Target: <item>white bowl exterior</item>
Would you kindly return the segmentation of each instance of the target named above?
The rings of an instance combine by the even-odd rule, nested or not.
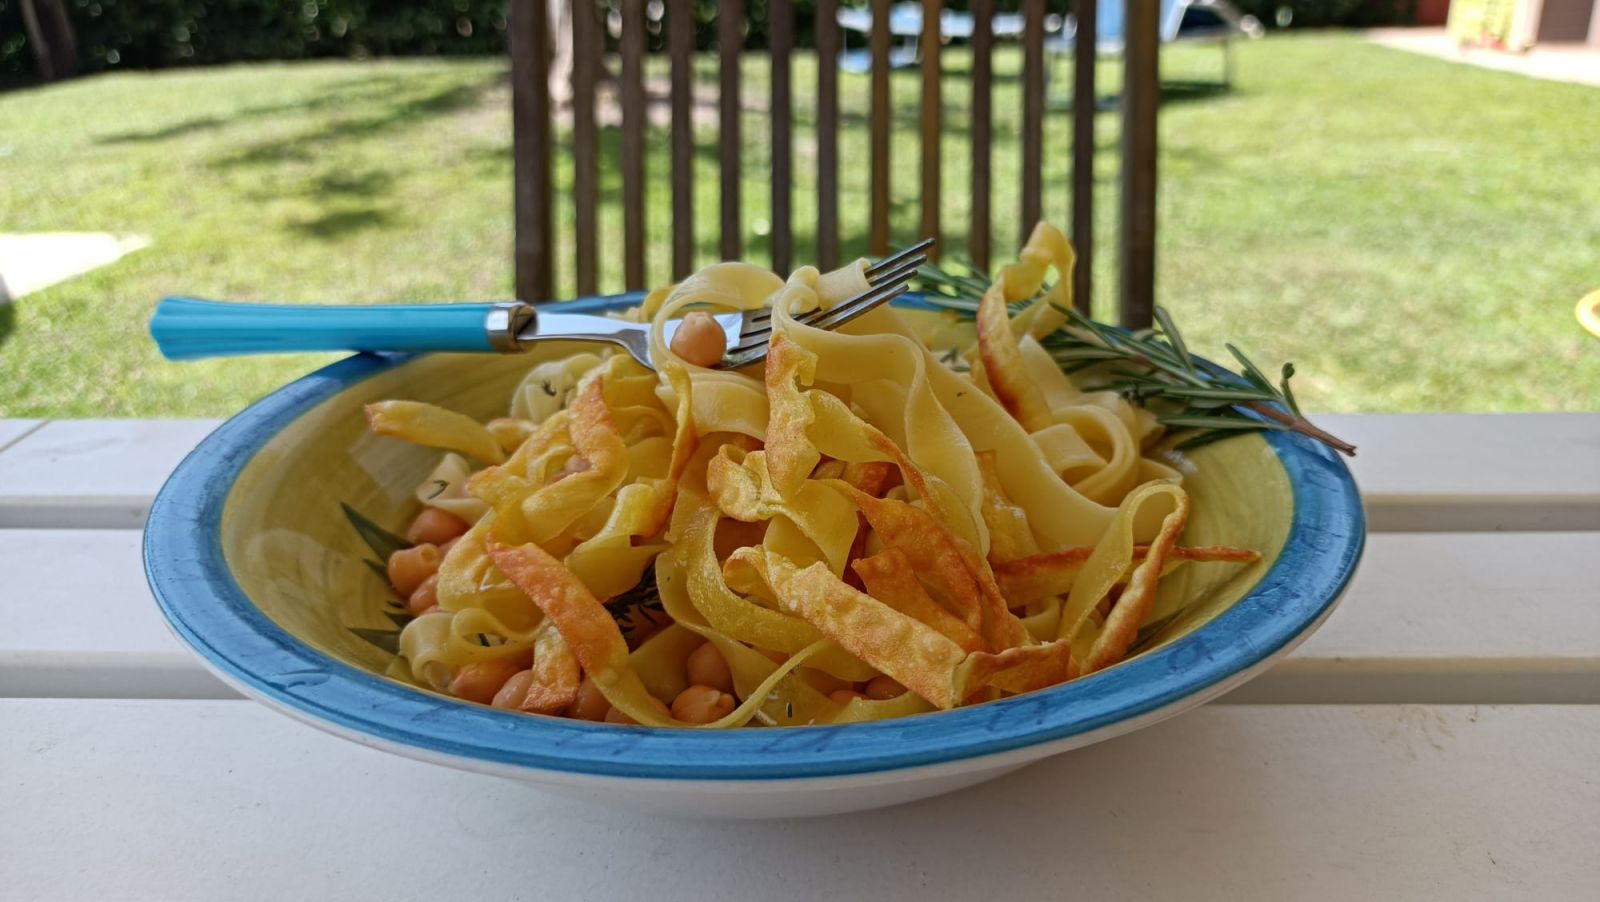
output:
[[[1275,653],[1207,689],[1139,715],[1086,732],[1006,752],[920,767],[830,777],[762,780],[682,780],[629,778],[558,772],[436,753],[413,746],[391,743],[310,715],[255,690],[205,661],[216,677],[265,705],[306,724],[361,745],[416,760],[517,781],[565,797],[669,816],[712,819],[773,819],[822,816],[877,809],[912,802],[964,789],[1005,775],[1029,764],[1146,727],[1201,705],[1245,683],[1280,660],[1318,629],[1343,599],[1342,591],[1320,616]]]

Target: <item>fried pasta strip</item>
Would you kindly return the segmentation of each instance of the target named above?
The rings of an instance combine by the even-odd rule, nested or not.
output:
[[[1029,604],[1043,598],[1068,592],[1083,566],[1095,549],[1091,546],[1035,555],[994,565],[994,572],[1001,591],[1012,605]],[[1252,550],[1218,545],[1193,547],[1173,547],[1167,557],[1166,573],[1182,562],[1207,562],[1252,563],[1260,558],[1259,553]],[[1134,545],[1132,557],[1135,562],[1147,559],[1151,546],[1147,544]]]
[[[930,626],[968,652],[988,649],[988,644],[972,627],[933,600],[919,580],[908,556],[899,547],[889,547],[874,556],[859,558],[852,563],[852,569],[861,579],[869,595],[899,612]]]
[[[1021,622],[1011,614],[987,564],[957,537],[950,535],[932,515],[907,502],[875,498],[852,487],[844,486],[883,543],[904,552],[914,566],[931,574],[944,590],[944,598],[954,614],[980,633],[991,649],[1004,649],[1027,643],[1029,638]]]
[[[1187,522],[1189,511],[1188,496],[1180,492],[1173,495],[1176,506],[1165,518],[1160,531],[1150,546],[1146,558],[1134,568],[1121,595],[1111,610],[1083,665],[1084,671],[1092,673],[1121,660],[1133,642],[1138,629],[1154,603],[1159,578],[1166,560]]]
[[[533,678],[517,706],[519,710],[530,713],[559,714],[575,702],[578,695],[581,676],[580,663],[558,629],[550,628],[543,631],[534,645],[534,656],[531,669]]]

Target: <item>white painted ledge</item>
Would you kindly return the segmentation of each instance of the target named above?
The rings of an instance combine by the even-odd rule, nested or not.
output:
[[[0,700],[0,844],[6,865],[0,898],[213,900],[343,899],[648,899],[665,902],[723,899],[1076,899],[1113,900],[1588,899],[1600,897],[1600,783],[1593,775],[1600,707],[1205,707],[1149,729],[1055,758],[997,781],[930,801],[864,814],[800,821],[718,823],[659,819],[558,799],[522,785],[398,758],[325,735],[246,702]]]

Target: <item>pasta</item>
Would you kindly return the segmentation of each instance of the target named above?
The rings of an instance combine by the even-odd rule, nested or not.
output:
[[[414,616],[401,631],[400,652],[418,684],[509,710],[657,727],[725,728],[862,722],[976,704],[1061,683],[1115,665],[1133,648],[1164,573],[1185,562],[1249,563],[1249,549],[1180,546],[1190,506],[1180,473],[1149,453],[1162,436],[1154,417],[1113,393],[1082,392],[1056,367],[1037,339],[1062,325],[1075,258],[1062,233],[1043,223],[982,299],[975,342],[959,370],[934,357],[895,310],[882,306],[834,333],[809,327],[796,317],[867,289],[863,260],[827,274],[805,266],[785,280],[748,263],[718,263],[648,297],[625,317],[650,325],[655,373],[622,354],[578,354],[534,366],[512,398],[508,417],[485,423],[424,403],[396,399],[368,407],[373,431],[446,452],[416,495],[427,506],[410,535],[425,542],[394,554],[389,571]],[[750,372],[707,369],[701,351],[681,356],[665,339],[665,323],[699,309],[745,310],[772,307],[769,357]]]

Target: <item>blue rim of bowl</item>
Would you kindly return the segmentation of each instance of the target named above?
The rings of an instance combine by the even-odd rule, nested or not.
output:
[[[265,397],[214,431],[177,467],[152,505],[145,532],[144,561],[151,588],[170,625],[210,666],[253,695],[338,729],[424,752],[560,773],[692,781],[797,779],[842,776],[964,761],[1075,736],[1148,714],[1225,682],[1294,642],[1331,608],[1351,577],[1364,546],[1364,516],[1358,493],[1344,462],[1328,448],[1289,432],[1264,433],[1287,472],[1295,503],[1291,529],[1281,556],[1248,594],[1192,634],[1098,674],[1037,692],[979,706],[882,722],[775,730],[693,731],[621,727],[504,712],[438,696],[342,663],[308,647],[268,618],[240,589],[225,562],[220,537],[221,512],[240,470],[274,435],[305,412],[361,380],[402,365],[416,355],[360,354],[327,366]],[[595,311],[639,302],[640,294],[568,301],[563,310]],[[916,296],[905,296],[900,306],[936,309]]]

